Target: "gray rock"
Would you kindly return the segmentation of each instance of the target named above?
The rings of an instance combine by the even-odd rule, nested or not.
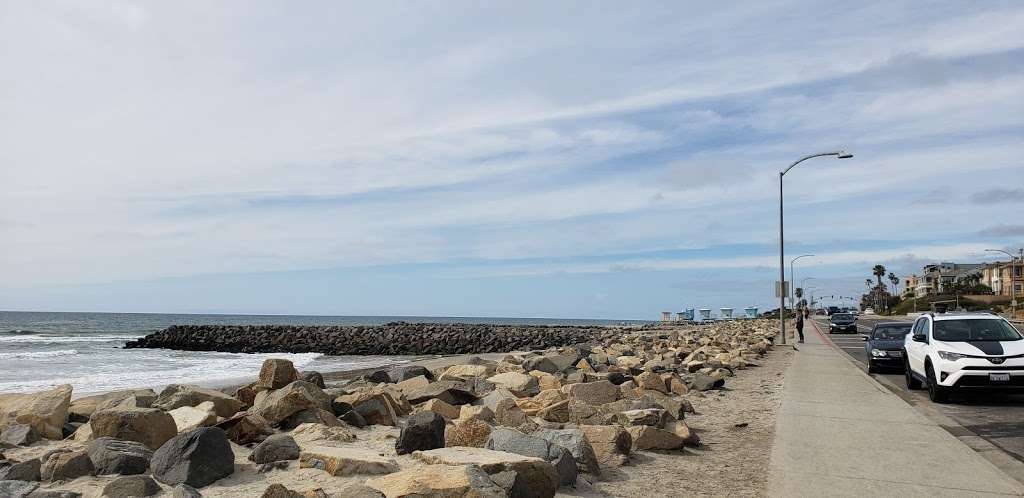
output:
[[[724,379],[717,379],[701,373],[696,373],[687,382],[688,387],[692,390],[703,391],[707,391],[719,388],[724,387],[725,381]]]
[[[417,365],[410,365],[392,368],[389,373],[392,382],[399,382],[420,376],[424,376],[429,380],[434,380],[433,374],[425,367]]]
[[[372,382],[377,383],[392,383],[394,382],[391,377],[387,370],[378,370],[366,375],[366,379]]]
[[[445,446],[445,419],[440,415],[432,411],[426,410],[414,414],[409,417],[406,426],[402,428],[395,447],[398,455],[410,454],[414,451],[441,448]]]
[[[553,444],[560,446],[569,450],[576,462],[578,471],[594,475],[600,475],[600,466],[595,451],[582,430],[567,428],[569,429],[541,430],[530,434],[543,439]]]
[[[311,383],[322,389],[326,387],[323,376],[321,373],[314,371],[309,371],[301,373],[300,380]]]
[[[13,446],[27,446],[39,441],[41,437],[37,431],[32,426],[25,424],[11,425],[4,429],[0,435],[0,443],[6,443]]]
[[[338,417],[338,419],[354,427],[361,428],[367,426],[367,421],[358,411],[354,410],[349,410]]]
[[[571,453],[564,447],[554,444],[542,438],[524,434],[516,430],[497,426],[492,432],[484,448],[507,452],[542,459],[554,465],[558,473],[560,485],[574,485],[578,474],[576,462]]]
[[[177,435],[162,446],[154,453],[151,464],[151,470],[154,477],[165,484],[172,486],[184,483],[197,488],[205,486],[234,473],[234,455],[225,432],[218,428],[207,427],[194,429]]]
[[[186,484],[181,484],[173,488],[172,494],[172,498],[203,498],[199,491],[192,487]]]
[[[82,494],[77,492],[62,490],[38,490],[37,490],[29,494],[26,498],[81,498]]]
[[[460,405],[472,403],[477,397],[464,386],[461,382],[453,381],[438,381],[431,383],[424,387],[417,389],[411,389],[405,393],[408,400],[411,404],[418,404],[426,401],[432,398],[440,399],[451,405]]]
[[[18,463],[13,463],[5,467],[0,467],[0,480],[33,481],[41,481],[41,463],[40,459],[31,459],[26,461]]]
[[[106,485],[103,490],[102,496],[113,498],[129,498],[153,496],[161,492],[161,488],[151,477],[143,475],[131,475],[117,478]]]
[[[20,480],[0,480],[0,496],[7,498],[26,498],[40,485],[35,482],[28,482]]]
[[[255,447],[247,458],[254,463],[261,464],[277,461],[286,460],[296,460],[299,458],[300,450],[299,446],[291,436],[287,434],[276,434],[269,437]]]
[[[107,437],[103,437],[89,443],[86,448],[89,456],[98,475],[116,474],[125,475],[143,474],[148,470],[153,453],[148,447],[141,443],[130,441],[122,441]]]

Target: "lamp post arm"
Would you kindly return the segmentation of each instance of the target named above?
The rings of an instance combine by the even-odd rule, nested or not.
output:
[[[834,152],[828,152],[813,154],[804,157],[794,162],[788,167],[784,170],[780,172],[780,176],[788,173],[791,169],[797,165],[802,162],[816,157],[827,156],[838,156],[844,153],[840,151],[836,151]]]

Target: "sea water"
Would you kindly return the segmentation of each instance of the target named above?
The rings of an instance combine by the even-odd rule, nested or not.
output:
[[[257,375],[264,358],[289,358],[298,369],[326,372],[347,371],[407,362],[410,357],[368,356],[326,356],[319,353],[272,353],[258,354],[178,351],[158,349],[123,349],[124,343],[175,324],[261,325],[270,324],[305,326],[312,325],[374,325],[397,321],[443,323],[477,323],[500,324],[605,325],[623,323],[619,321],[518,318],[351,316],[224,315],[174,314],[30,312],[0,312],[0,392],[21,392],[42,390],[61,384],[72,384],[75,396],[121,389],[147,387],[158,389],[169,384],[180,383],[214,386],[248,382]]]

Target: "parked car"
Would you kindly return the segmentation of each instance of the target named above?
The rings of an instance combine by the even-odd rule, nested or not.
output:
[[[875,313],[874,309],[870,307],[866,307],[868,308],[865,308],[864,313],[866,315],[874,315]]]
[[[903,356],[904,338],[911,329],[912,324],[908,322],[883,322],[875,325],[870,333],[862,335],[865,342],[865,350],[868,360],[868,371],[873,373],[884,367],[903,368]]]
[[[840,311],[839,307],[833,306],[829,306],[827,309],[827,314],[830,316],[836,313],[839,313]]]
[[[856,332],[857,330],[857,318],[849,313],[835,313],[830,318],[830,326],[829,333]]]
[[[1010,322],[996,315],[985,313],[950,313],[944,314],[926,313],[915,320],[911,333],[904,339],[904,372],[908,389],[920,389],[925,386],[932,401],[942,403],[948,400],[950,393],[962,388],[1024,389],[1024,337]]]

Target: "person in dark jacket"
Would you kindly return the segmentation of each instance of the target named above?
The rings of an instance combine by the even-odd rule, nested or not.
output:
[[[799,337],[799,343],[804,343],[804,335],[803,331],[804,323],[804,314],[803,310],[798,310],[796,314],[796,327]]]

